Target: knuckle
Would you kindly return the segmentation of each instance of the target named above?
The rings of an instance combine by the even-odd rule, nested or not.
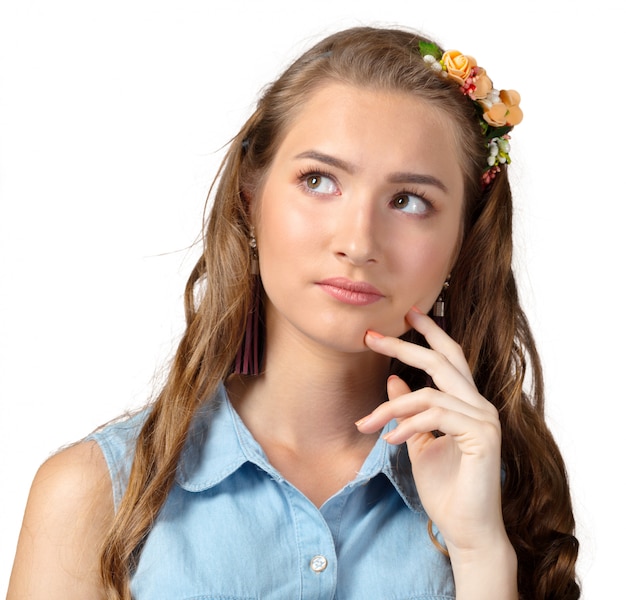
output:
[[[459,359],[465,359],[465,354],[462,348],[459,343],[454,340],[451,340],[450,345],[451,343],[450,354]]]
[[[408,349],[413,345],[409,342],[405,341],[398,338],[391,338],[391,342],[393,353],[394,358],[399,358],[403,351],[404,350]]]
[[[436,421],[440,421],[445,415],[447,411],[444,407],[437,405],[433,406],[432,406],[428,409],[431,414],[431,415]]]
[[[498,426],[500,422],[498,409],[492,403],[485,400],[485,411],[490,419],[498,423]]]
[[[432,376],[440,372],[444,369],[447,368],[450,363],[448,359],[442,354],[434,351],[431,358],[430,373]]]
[[[427,386],[420,389],[417,393],[421,402],[425,405],[429,406],[433,404],[438,393],[435,389],[429,386]]]

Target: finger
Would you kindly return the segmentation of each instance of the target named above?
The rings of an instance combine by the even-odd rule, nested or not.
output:
[[[423,388],[414,392],[406,393],[408,386],[396,376],[391,376],[388,385],[390,400],[380,405],[366,418],[358,422],[359,429],[364,433],[377,431],[393,419],[400,422],[417,414],[436,407],[464,414],[476,420],[493,421],[498,421],[497,411],[480,409],[460,399],[430,387]],[[397,395],[401,389],[403,393]],[[397,388],[394,392],[392,388]]]
[[[358,429],[363,433],[372,433],[379,430],[387,424],[394,416],[387,416],[388,412],[380,409],[386,406],[395,399],[404,395],[411,393],[411,389],[402,379],[395,375],[390,375],[387,381],[387,392],[389,400],[384,402],[368,415],[362,418],[355,423]]]
[[[422,346],[396,338],[379,334],[370,330],[365,337],[365,343],[371,349],[384,355],[398,359],[406,364],[426,371],[439,389],[480,407],[486,401],[478,392],[473,382],[465,377],[448,359],[444,354]]]
[[[408,441],[415,436],[436,431],[440,431],[455,439],[464,454],[483,457],[493,455],[499,449],[501,441],[500,427],[499,422],[485,421],[477,419],[462,413],[439,406],[435,406],[403,420],[392,430],[383,436],[389,444],[400,444]]]
[[[355,423],[358,429],[363,433],[372,433],[378,431],[394,418],[392,411],[386,410],[382,407],[386,407],[398,397],[402,397],[411,393],[411,389],[402,379],[395,375],[390,375],[387,381],[387,392],[389,400],[384,402],[380,405],[371,413],[362,418]]]
[[[418,308],[414,307],[407,313],[406,318],[407,322],[417,331],[423,335],[431,348],[432,349],[444,355],[467,380],[473,383],[473,377],[464,353],[460,345],[447,334],[433,319],[421,312]]]
[[[429,409],[439,407],[460,413],[481,421],[499,421],[499,415],[490,403],[486,403],[483,407],[479,408],[459,398],[428,386],[407,394],[404,394],[382,404],[373,411],[371,415],[387,420],[395,419],[399,421]]]
[[[388,377],[387,384],[387,394],[390,401],[392,401],[398,398],[407,394],[410,394],[412,390],[410,388],[406,383],[406,382],[396,375],[392,375]]]

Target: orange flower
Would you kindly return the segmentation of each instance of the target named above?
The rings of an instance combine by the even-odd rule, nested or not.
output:
[[[519,93],[513,90],[504,90],[499,93],[500,102],[493,103],[490,107],[489,103],[479,102],[484,109],[483,118],[489,125],[496,127],[507,126],[514,126],[520,123],[523,117],[523,113],[519,107],[520,97]]]
[[[471,94],[471,98],[474,100],[478,100],[486,98],[493,88],[493,84],[491,80],[487,75],[485,70],[477,66],[477,72],[474,77],[474,82],[475,90]]]
[[[455,81],[462,85],[469,76],[473,67],[477,66],[476,60],[473,57],[464,55],[458,51],[454,50],[444,52],[442,59],[442,63],[449,76]]]

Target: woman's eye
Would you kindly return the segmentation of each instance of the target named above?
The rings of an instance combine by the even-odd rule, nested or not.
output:
[[[427,213],[431,207],[430,203],[423,198],[417,195],[406,193],[397,195],[392,201],[393,208],[412,214],[422,215]]]
[[[304,179],[304,183],[307,189],[321,194],[336,194],[338,190],[337,186],[331,177],[316,173],[308,174]]]

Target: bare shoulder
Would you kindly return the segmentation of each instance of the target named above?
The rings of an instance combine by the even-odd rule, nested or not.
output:
[[[114,513],[111,483],[106,462],[96,442],[88,441],[79,443],[60,452],[49,459],[39,468],[31,487],[18,544],[7,600],[32,599],[64,600],[81,599],[88,600],[104,598],[99,579],[99,550]]]
[[[39,468],[32,485],[30,494],[33,501],[40,495],[45,495],[49,500],[51,493],[54,497],[67,502],[77,501],[104,502],[112,510],[111,484],[107,465],[103,455],[96,441],[85,441],[66,448],[50,458]],[[104,498],[100,495],[102,491],[108,491]]]

